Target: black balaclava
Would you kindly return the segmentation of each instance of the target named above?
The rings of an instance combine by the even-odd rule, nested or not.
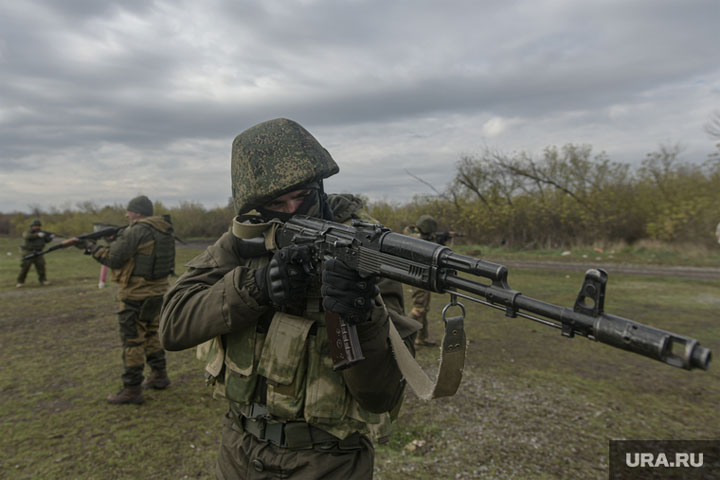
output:
[[[290,213],[272,211],[259,206],[257,210],[261,215],[264,221],[269,221],[276,218],[283,222],[286,222],[295,215],[306,215],[332,221],[334,217],[328,201],[327,195],[324,191],[322,180],[309,183],[299,187],[293,190],[310,190],[311,192],[294,212]]]

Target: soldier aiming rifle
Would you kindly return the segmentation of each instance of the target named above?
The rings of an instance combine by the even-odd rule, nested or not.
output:
[[[175,239],[169,217],[155,216],[153,204],[147,196],[142,195],[129,200],[125,215],[129,222],[128,226],[117,229],[115,240],[108,246],[96,245],[89,236],[72,238],[76,247],[83,249],[85,254],[90,255],[99,263],[113,270],[113,279],[118,285],[118,298],[123,304],[123,309],[117,313],[123,350],[122,358],[123,368],[122,380],[123,386],[119,392],[108,396],[107,401],[112,404],[141,404],[144,400],[142,393],[144,389],[165,389],[171,382],[167,375],[165,353],[158,337],[158,327],[162,297],[169,285],[168,276],[174,271],[175,253]],[[148,378],[142,376],[146,363],[151,371]]]
[[[188,264],[188,269],[164,297],[160,330],[164,347],[174,351],[198,346],[197,355],[206,360],[205,372],[217,396],[228,401],[215,475],[217,479],[246,478],[249,471],[261,478],[322,478],[369,479],[373,474],[374,442],[387,440],[400,407],[406,383],[423,399],[453,395],[460,382],[466,347],[462,298],[506,311],[507,316],[520,316],[562,329],[563,336],[580,335],[684,368],[708,368],[711,352],[694,340],[603,312],[606,276],[601,270],[589,270],[574,308],[564,308],[522,295],[508,286],[505,266],[461,255],[437,243],[391,232],[367,216],[353,203],[325,193],[322,181],[340,170],[330,155],[308,131],[292,120],[276,119],[250,127],[234,139],[231,156],[233,201],[238,214],[229,231]],[[419,325],[403,315],[402,283],[424,290],[450,294],[451,301],[442,313],[446,326],[437,381],[431,382],[414,360],[414,337]],[[461,315],[447,316],[449,308],[460,310]]]
[[[44,246],[52,241],[55,235],[54,233],[41,230],[42,223],[38,218],[32,221],[29,231],[23,233],[24,244],[19,248],[24,252],[30,252],[22,257],[20,271],[17,278],[16,288],[19,288],[23,286],[27,275],[32,265],[34,265],[41,285],[49,285],[49,281],[47,280],[46,263],[42,255]]]

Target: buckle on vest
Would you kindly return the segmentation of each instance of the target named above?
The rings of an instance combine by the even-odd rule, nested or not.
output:
[[[237,406],[230,402],[230,409],[231,416],[238,430],[252,435],[259,440],[269,442],[276,446],[293,450],[303,450],[314,449],[325,452],[336,453],[363,448],[362,435],[356,431],[345,439],[341,439],[323,430],[302,421],[292,421],[284,423],[269,423],[265,417],[267,413],[265,405],[254,403],[249,406],[248,416],[244,415]]]

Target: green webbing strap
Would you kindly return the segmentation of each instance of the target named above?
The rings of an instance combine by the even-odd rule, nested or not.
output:
[[[465,358],[466,342],[463,324],[464,315],[458,317],[444,318],[445,312],[443,310],[443,317],[445,321],[445,330],[441,346],[441,355],[437,378],[435,383],[427,376],[410,352],[391,320],[389,321],[390,327],[389,336],[394,354],[399,367],[408,384],[420,399],[427,400],[435,398],[451,396],[455,394],[461,381]]]

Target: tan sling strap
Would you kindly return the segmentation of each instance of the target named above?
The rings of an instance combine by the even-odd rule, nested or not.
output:
[[[408,384],[420,399],[427,400],[435,398],[451,396],[455,394],[461,381],[465,358],[466,346],[466,340],[463,323],[465,312],[464,308],[451,294],[451,303],[444,308],[442,315],[445,325],[445,330],[441,345],[441,355],[437,378],[435,382],[430,379],[411,354],[392,321],[389,321],[390,327],[389,336],[394,354],[399,367]],[[462,309],[462,315],[448,318],[446,316],[447,310],[454,305]]]

